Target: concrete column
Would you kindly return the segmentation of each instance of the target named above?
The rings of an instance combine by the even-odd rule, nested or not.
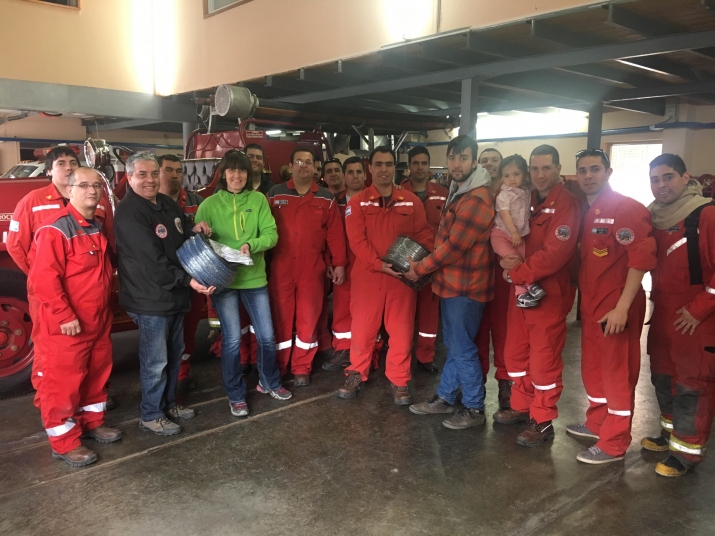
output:
[[[476,138],[477,107],[479,79],[475,77],[476,78],[462,79],[461,99],[460,135],[468,135]]]
[[[20,144],[17,142],[10,142],[6,141],[4,142],[0,142],[0,173],[1,175],[20,162]]]
[[[589,149],[601,149],[601,141],[603,118],[603,102],[597,102],[599,103],[594,103],[589,112],[587,147]]]
[[[188,141],[188,139],[191,134],[196,128],[196,124],[189,122],[183,122],[182,125],[183,143],[184,151],[186,150],[186,146]]]

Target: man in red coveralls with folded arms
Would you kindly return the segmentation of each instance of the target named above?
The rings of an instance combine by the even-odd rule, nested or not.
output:
[[[407,385],[411,378],[410,359],[414,327],[417,291],[396,280],[403,275],[392,269],[392,265],[382,260],[388,249],[399,236],[406,236],[431,251],[434,244],[434,234],[427,221],[422,203],[416,195],[394,185],[395,155],[391,148],[381,145],[370,153],[370,170],[374,183],[351,199],[345,213],[346,230],[350,246],[356,258],[351,274],[351,294],[352,338],[350,352],[350,365],[346,370],[347,377],[344,385],[336,392],[339,398],[354,398],[368,378],[376,339],[383,321],[390,338],[386,362],[386,376],[391,382],[394,404],[409,405],[411,401]]]
[[[271,270],[268,286],[274,320],[277,345],[277,359],[282,377],[286,374],[290,363],[296,387],[309,385],[312,366],[318,345],[317,326],[323,303],[326,247],[332,260],[333,284],[340,285],[344,281],[347,258],[345,238],[337,204],[332,194],[314,182],[315,158],[310,150],[298,147],[291,153],[291,167],[292,177],[288,182],[274,186],[268,193],[269,204],[277,225],[279,238],[272,257]],[[295,324],[295,348],[293,341],[293,328]]]
[[[436,236],[440,224],[440,220],[447,198],[448,193],[447,188],[429,181],[430,154],[425,147],[414,147],[408,153],[408,160],[410,173],[409,179],[400,184],[405,190],[415,193],[423,203],[427,220]],[[435,345],[439,323],[439,298],[432,290],[432,283],[428,283],[418,292],[416,314],[417,332],[417,342],[415,350],[415,356],[422,369],[429,374],[435,374],[439,372],[433,362],[435,355]]]
[[[656,245],[652,235],[651,217],[647,209],[637,201],[613,191],[608,183],[612,171],[607,155],[599,149],[587,149],[576,154],[577,180],[588,201],[589,209],[584,218],[584,230],[581,241],[581,261],[579,273],[582,330],[581,347],[581,372],[589,403],[584,424],[567,425],[567,432],[573,435],[597,439],[597,443],[577,455],[577,460],[589,464],[601,464],[622,460],[630,444],[636,385],[640,371],[640,337],[645,314],[646,298],[641,283],[644,274],[656,266]]]
[[[105,387],[112,369],[112,347],[110,337],[112,318],[110,299],[113,272],[111,247],[94,213],[102,197],[104,181],[93,169],[81,168],[69,173],[67,188],[69,203],[60,212],[48,218],[35,235],[36,253],[29,275],[30,284],[39,303],[39,337],[43,350],[43,380],[40,386],[40,409],[43,423],[52,447],[52,456],[74,466],[83,466],[97,461],[96,454],[82,445],[79,438],[83,435],[104,443],[114,442],[122,437],[121,431],[103,425],[107,397]]]
[[[517,437],[517,444],[528,447],[536,447],[554,436],[552,421],[559,415],[556,405],[563,389],[562,378],[563,361],[561,356],[566,340],[566,317],[573,305],[575,291],[570,284],[570,267],[576,253],[581,222],[580,202],[561,184],[560,173],[561,168],[558,151],[550,145],[541,145],[534,149],[530,157],[530,176],[535,189],[532,193],[532,215],[530,219],[530,233],[526,239],[526,258],[521,264],[507,256],[500,262],[513,283],[521,285],[539,281],[546,293],[538,308],[528,309],[517,308],[515,300],[511,300],[508,307],[508,336],[505,348],[505,356],[508,373],[514,382],[511,395],[511,408],[501,409],[494,414],[494,421],[503,424],[530,423]]]
[[[660,437],[645,437],[640,444],[647,450],[668,452],[668,457],[656,465],[655,473],[668,477],[679,477],[702,461],[711,431],[715,393],[715,207],[710,199],[702,196],[702,186],[691,178],[682,159],[676,155],[666,153],[655,158],[650,164],[650,182],[655,201],[648,207],[651,213],[658,251],[657,266],[653,273],[653,291],[654,310],[648,337],[648,350],[651,360],[651,376],[660,409],[660,422],[662,429]]]
[[[35,255],[34,235],[46,219],[63,211],[67,204],[67,180],[70,173],[80,167],[77,155],[71,147],[65,145],[53,148],[45,155],[45,173],[51,178],[51,183],[44,187],[30,192],[17,204],[11,220],[6,245],[8,253],[23,272],[28,275]],[[39,315],[40,303],[35,299],[33,289],[28,285],[28,302],[33,325],[32,338],[34,342],[34,352],[33,369],[31,378],[33,386],[37,392],[34,403],[39,408],[40,384],[43,377],[42,367],[43,351],[38,341]],[[109,241],[114,252],[113,215],[109,201],[105,197],[95,209],[95,219],[103,223],[102,228]]]

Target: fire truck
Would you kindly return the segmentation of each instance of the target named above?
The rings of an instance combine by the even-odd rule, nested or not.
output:
[[[236,86],[220,86],[209,98],[197,99],[197,115],[206,127],[191,133],[184,149],[184,188],[206,197],[214,192],[218,181],[217,166],[222,156],[230,149],[242,149],[253,142],[261,145],[265,154],[265,171],[275,183],[281,182],[279,171],[282,165],[289,163],[291,153],[296,147],[307,148],[324,159],[331,158],[336,149],[345,150],[351,137],[346,131],[358,134],[368,145],[372,145],[373,128],[368,129],[368,137],[359,130],[367,123],[373,124],[379,129],[397,131],[395,119],[384,113],[369,118],[362,113],[342,111],[339,117],[333,112],[323,109],[295,108],[285,104],[268,101],[261,102],[245,88]],[[32,321],[27,303],[26,276],[14,263],[7,252],[5,245],[10,219],[17,203],[30,191],[47,185],[48,178],[39,170],[44,153],[35,155],[39,160],[0,178],[0,230],[3,240],[0,244],[0,398],[28,390],[34,351],[31,336]],[[107,183],[106,195],[115,203],[120,202],[128,186],[123,164],[132,151],[121,146],[111,146],[102,140],[88,139],[82,150],[75,148],[83,163],[101,172]],[[412,131],[442,129],[454,126],[436,118],[416,118],[414,124],[405,124],[403,118],[400,127]],[[136,328],[128,317],[116,304],[116,283],[115,279],[113,332]],[[404,130],[394,145],[399,146],[405,140],[408,130]],[[342,129],[343,134],[325,135],[324,127],[332,133]]]

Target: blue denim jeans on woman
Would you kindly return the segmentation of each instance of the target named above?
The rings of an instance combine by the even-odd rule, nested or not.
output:
[[[139,329],[139,345],[140,379],[142,395],[142,400],[140,406],[140,416],[143,421],[151,421],[166,415],[163,411],[175,405],[178,377],[182,354],[184,349],[183,332],[184,313],[164,316],[143,315],[128,313]]]
[[[472,300],[465,296],[450,298],[440,298],[443,336],[443,341],[447,348],[447,358],[443,369],[437,394],[449,403],[454,405],[459,386],[462,386],[462,403],[466,408],[484,410],[485,393],[484,380],[475,338],[482,318],[486,303]]]
[[[267,286],[253,289],[226,289],[211,296],[218,314],[222,330],[222,353],[221,358],[223,386],[231,403],[245,401],[246,385],[242,377],[239,350],[241,331],[239,312],[239,298],[248,313],[254,329],[258,347],[257,354],[257,366],[260,384],[263,388],[275,390],[281,387],[280,376],[276,361],[276,346],[267,288]]]

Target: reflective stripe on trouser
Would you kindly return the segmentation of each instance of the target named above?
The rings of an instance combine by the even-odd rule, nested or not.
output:
[[[179,374],[179,381],[189,377],[190,367],[190,356],[195,352],[196,331],[200,320],[205,317],[203,310],[205,303],[205,296],[191,289],[191,300],[190,311],[184,314],[184,352],[189,358],[182,358]]]
[[[431,283],[429,283],[417,293],[416,318],[416,325],[417,337],[415,351],[415,356],[420,363],[429,363],[433,362],[435,355],[435,346],[439,322],[439,297],[433,293]]]
[[[350,307],[351,281],[348,277],[342,285],[333,285],[333,307],[332,330],[333,333],[332,344],[334,351],[349,350],[351,342],[351,323]]]
[[[111,315],[107,312],[99,333],[91,329],[74,337],[41,333],[42,344],[46,351],[46,358],[41,386],[41,417],[51,445],[54,451],[63,454],[81,446],[80,437],[83,431],[88,431],[101,425],[104,421],[104,409],[106,405],[106,395],[105,386],[111,373],[112,365],[112,348],[110,336],[111,322]],[[88,325],[80,318],[80,324]]]
[[[498,380],[507,380],[511,379],[508,374],[504,357],[504,350],[507,332],[507,312],[509,302],[513,300],[513,294],[510,289],[511,285],[505,281],[502,276],[503,269],[500,269],[497,257],[494,290],[494,298],[487,303],[476,339],[484,376],[486,380],[489,369],[490,341],[493,351],[493,359],[495,371],[494,377]]]
[[[715,406],[715,315],[708,316],[698,327],[692,335],[683,335],[675,330],[672,322],[683,298],[670,296],[667,300],[661,295],[656,295],[654,312],[649,333],[648,348],[651,358],[651,374],[660,408],[660,424],[666,431],[672,422],[671,437],[673,441],[670,447],[671,453],[685,465],[692,466],[700,462],[705,453],[700,446],[707,445],[711,430],[713,410]],[[695,445],[694,449],[687,445]]]
[[[406,285],[385,274],[369,272],[357,264],[351,272],[352,282],[351,304],[352,326],[352,338],[350,352],[350,365],[345,371],[356,371],[360,373],[363,381],[367,381],[379,330],[384,320],[385,328],[389,335],[389,347],[386,359],[386,376],[396,386],[406,386],[411,377],[410,358],[414,328],[414,318],[417,293]]]
[[[276,273],[270,278],[268,286],[271,303],[271,310],[274,320],[275,337],[277,344],[277,360],[282,377],[288,372],[288,366],[293,374],[309,375],[317,349],[317,323],[323,306],[324,278],[322,274],[306,274],[297,275]],[[288,344],[292,341],[294,324],[297,339],[307,344],[292,346]]]
[[[582,336],[581,343],[581,370],[583,382],[590,404],[586,412],[585,426],[600,437],[596,446],[611,456],[623,456],[631,442],[632,414],[634,408],[635,390],[640,370],[640,338],[645,312],[646,300],[644,291],[640,290],[631,305],[628,316],[628,326],[623,332],[605,337],[595,316],[591,314],[593,297],[587,292],[582,292],[581,313]]]
[[[566,308],[560,297],[549,295],[542,299],[540,307],[533,309],[523,309],[516,307],[516,300],[509,301],[508,315],[509,335],[505,347],[506,366],[513,381],[510,405],[516,411],[529,412],[531,417],[538,422],[550,421],[558,417],[557,402],[563,389],[562,380],[563,361],[561,355],[565,344],[566,332]],[[522,376],[512,375],[523,372]]]
[[[242,328],[241,333],[241,338],[239,346],[240,361],[242,365],[249,364],[256,364],[257,360],[258,345],[250,318],[242,302],[239,302],[239,315]]]

